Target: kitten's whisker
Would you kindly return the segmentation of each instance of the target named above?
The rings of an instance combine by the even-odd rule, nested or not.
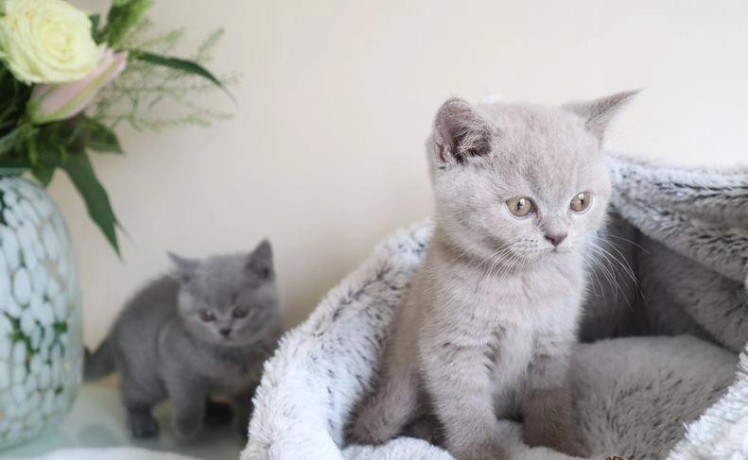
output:
[[[497,255],[492,257],[492,261],[490,266],[488,268],[484,273],[481,280],[480,285],[493,277],[493,274],[496,268],[500,266],[502,262],[507,262],[506,257],[512,255],[510,247],[506,246],[503,250],[499,251]],[[507,261],[511,263],[511,259]]]
[[[613,246],[610,246],[623,258],[624,262],[622,262],[612,254],[601,246],[598,246],[600,250],[604,252],[615,262],[619,265],[634,283],[637,283],[637,280],[632,270],[622,253],[618,249]]]
[[[596,255],[600,257],[599,263],[599,267],[603,275],[608,281],[609,285],[614,288],[614,300],[618,300],[619,293],[622,294],[625,301],[629,308],[633,308],[631,301],[626,294],[626,293],[616,277],[611,273],[609,268],[606,265],[610,264],[612,269],[614,269],[610,256],[603,252],[599,246],[594,247]]]
[[[644,298],[644,294],[636,274],[633,269],[628,262],[624,254],[614,245],[608,241],[606,241],[610,246],[620,257],[620,259],[614,257],[614,259],[627,273],[637,288],[637,290],[641,298]]]
[[[497,268],[501,267],[501,269],[498,274],[500,277],[504,277],[516,262],[517,258],[512,251],[512,245],[522,240],[518,237],[517,239],[511,240],[505,243],[504,247],[496,251],[479,265],[479,269],[482,271],[479,287],[482,287],[486,281],[494,277],[494,274]],[[484,272],[482,268],[488,262],[488,267]],[[502,268],[502,262],[504,263]]]
[[[590,240],[591,245],[590,248],[602,259],[598,265],[601,272],[608,282],[614,289],[615,298],[617,301],[619,293],[623,294],[629,305],[631,307],[629,299],[625,296],[625,292],[617,280],[615,276],[608,267],[607,264],[612,263],[609,258],[612,257],[600,247],[594,240]]]
[[[586,267],[586,272],[590,274],[590,279],[592,286],[587,288],[594,292],[595,290],[595,282],[597,282],[598,289],[602,292],[603,286],[599,280],[599,276],[596,270],[595,271],[596,260],[593,255],[584,250],[583,255]]]
[[[625,265],[612,254],[601,247],[595,242],[595,246],[601,256],[605,258],[606,261],[610,263],[615,262],[624,270],[634,283],[640,296],[643,298],[643,292],[633,271],[627,263]],[[619,289],[622,293],[629,308],[634,309],[631,301],[621,286],[617,282],[615,286],[617,290],[616,293],[616,299],[617,299]],[[615,264],[610,268],[616,269]],[[623,254],[617,251],[624,259]]]
[[[610,234],[605,235],[610,238],[614,238],[628,243],[633,245],[642,250],[648,253],[649,251],[644,247],[640,244],[634,241],[627,238],[616,235]]]

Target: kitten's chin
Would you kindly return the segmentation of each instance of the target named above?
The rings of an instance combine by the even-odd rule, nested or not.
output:
[[[570,254],[574,252],[575,248],[571,246],[558,246],[549,251],[551,255],[557,255]]]
[[[517,255],[521,260],[520,265],[523,261],[525,265],[535,263],[541,263],[555,258],[568,256],[577,252],[575,246],[561,246],[557,247],[551,248],[530,253]]]
[[[214,342],[215,345],[217,345],[229,348],[240,348],[250,346],[256,343],[258,341],[254,338],[245,339],[237,338],[239,339],[231,338],[223,338]]]
[[[191,335],[200,341],[211,346],[216,347],[239,348],[251,345],[254,341],[254,339],[247,339],[219,336],[207,331],[195,331],[191,331]]]

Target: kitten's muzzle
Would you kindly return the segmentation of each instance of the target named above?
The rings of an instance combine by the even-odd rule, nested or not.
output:
[[[232,331],[231,328],[221,328],[219,331],[221,335],[225,338],[228,338]]]

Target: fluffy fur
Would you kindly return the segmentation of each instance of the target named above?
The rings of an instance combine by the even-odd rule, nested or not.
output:
[[[594,304],[597,317],[612,316],[625,318],[629,327],[627,332],[637,334],[666,333],[691,333],[716,343],[736,353],[740,352],[748,339],[748,294],[744,288],[748,263],[748,169],[720,170],[699,169],[698,171],[646,163],[610,154],[607,161],[617,187],[612,202],[623,218],[617,231],[627,235],[627,241],[619,239],[612,243],[622,252],[617,254],[618,264],[632,269],[640,286],[640,290],[623,287],[614,302],[598,302]],[[601,337],[613,335],[612,328],[599,327],[590,331],[590,336]]]
[[[123,401],[127,412],[128,425],[134,437],[148,437],[157,435],[158,425],[150,412],[156,403],[168,398],[172,403],[174,431],[181,437],[191,438],[199,431],[204,419],[226,418],[228,408],[207,401],[209,395],[217,392],[232,396],[237,416],[237,429],[244,435],[250,414],[253,391],[259,380],[261,364],[270,354],[279,333],[277,289],[270,245],[265,240],[250,254],[216,256],[203,260],[186,259],[172,254],[176,271],[149,284],[126,305],[103,344],[86,362],[86,378],[90,380],[101,377],[115,370],[119,371]]]
[[[241,460],[280,460],[300,458],[366,460],[452,459],[447,452],[418,439],[401,436],[380,446],[346,445],[343,434],[355,404],[372,389],[392,318],[400,308],[430,241],[433,226],[420,224],[391,235],[377,249],[375,253],[331,291],[304,323],[284,336],[277,352],[265,365],[262,382],[255,396],[255,412],[250,424],[250,440],[241,456]],[[575,405],[583,435],[590,440],[591,459],[636,454],[635,459],[662,460],[680,439],[678,453],[671,454],[671,460],[704,460],[721,448],[719,459],[746,456],[738,441],[748,437],[748,427],[741,427],[737,422],[746,416],[748,374],[743,370],[735,381],[736,356],[722,348],[688,336],[672,338],[650,337],[620,339],[580,345],[577,355],[577,376],[575,380]],[[544,448],[529,448],[522,441],[521,425],[511,422],[500,422],[499,429],[504,433],[510,458],[528,460],[569,460],[569,456]],[[733,379],[732,388],[697,422],[693,422],[724,390]],[[690,422],[688,438],[684,439],[684,423]]]
[[[446,448],[459,459],[504,459],[506,449],[495,419],[523,419],[526,443],[547,446],[570,454],[583,455],[585,449],[574,433],[571,387],[568,374],[587,278],[583,261],[588,250],[596,250],[587,237],[601,227],[605,217],[611,186],[600,150],[607,121],[633,93],[621,93],[601,100],[555,108],[501,103],[475,107],[461,100],[449,100],[437,113],[429,154],[436,204],[436,226],[433,238],[404,308],[399,310],[386,350],[379,383],[375,394],[364,402],[350,433],[359,442],[382,443],[398,434],[404,426],[432,410],[443,432]],[[509,211],[514,197],[525,197],[526,215],[518,216]],[[574,210],[571,202],[580,192],[589,194],[588,208]]]
[[[748,391],[748,346],[741,355],[734,382],[723,397],[711,407],[697,420],[687,425],[685,438],[677,444],[668,457],[668,460],[698,459],[727,460],[748,458]]]

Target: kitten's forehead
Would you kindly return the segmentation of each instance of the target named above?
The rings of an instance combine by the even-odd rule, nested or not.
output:
[[[497,173],[505,176],[509,174],[515,177],[506,178],[514,182],[520,182],[527,186],[536,186],[538,193],[565,192],[569,189],[575,187],[580,180],[585,180],[586,173],[595,170],[601,163],[599,152],[599,141],[585,129],[584,122],[581,118],[562,109],[525,104],[505,104],[497,103],[478,107],[495,126],[497,134],[493,144],[492,160]]]
[[[584,120],[564,109],[524,104],[495,104],[480,107],[498,129],[498,147],[516,151],[529,160],[556,161],[561,162],[572,157],[596,155],[599,145],[597,139],[585,129]]]
[[[213,301],[217,304],[224,304],[244,292],[248,292],[256,288],[259,283],[247,268],[247,255],[230,255],[228,256],[214,256],[204,260],[194,278],[194,290],[207,300]]]

